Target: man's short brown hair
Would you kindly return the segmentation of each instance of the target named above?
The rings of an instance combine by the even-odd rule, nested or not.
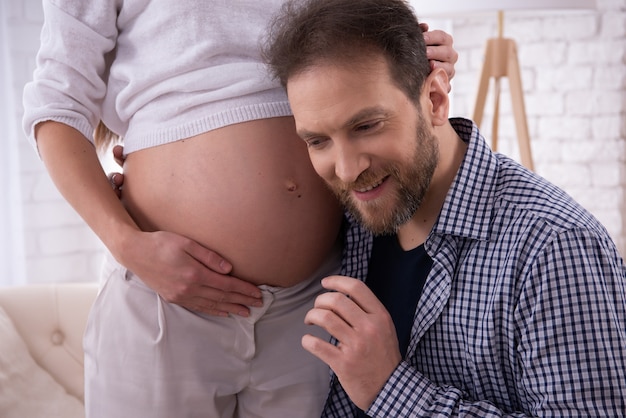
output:
[[[317,64],[337,62],[342,63],[364,62],[368,54],[382,53],[388,62],[392,78],[411,100],[417,101],[424,81],[430,72],[422,31],[410,6],[404,0],[292,0],[286,2],[270,24],[268,34],[262,49],[264,58],[268,65],[273,76],[286,88],[288,78]]]

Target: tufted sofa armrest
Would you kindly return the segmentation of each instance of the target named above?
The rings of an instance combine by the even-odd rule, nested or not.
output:
[[[52,375],[56,381],[66,388],[68,392],[83,401],[84,395],[83,357],[82,340],[89,311],[97,293],[97,283],[61,283],[57,284],[41,284],[4,288],[0,288],[0,304],[14,323],[15,327],[27,346],[34,360]]]

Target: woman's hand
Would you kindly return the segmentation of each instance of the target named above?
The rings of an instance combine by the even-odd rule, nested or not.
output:
[[[230,275],[233,266],[217,253],[181,235],[164,231],[140,232],[127,239],[126,251],[118,257],[120,262],[136,274],[149,287],[156,292],[167,302],[174,303],[192,311],[219,316],[234,314],[246,317],[249,315],[249,306],[262,306],[262,295],[257,286]]]
[[[137,274],[146,285],[156,292],[167,302],[177,304],[189,310],[217,316],[225,316],[232,314],[243,316],[249,316],[249,306],[261,306],[262,298],[260,290],[254,285],[230,275],[232,267],[228,261],[213,251],[188,238],[171,232],[158,231],[156,232],[138,232],[126,246],[126,250],[117,256],[124,260],[123,264]],[[121,172],[109,173],[109,181],[120,199],[124,182],[124,176]],[[122,168],[124,161],[122,145],[116,145],[113,149],[113,157]]]
[[[454,66],[458,59],[458,54],[453,45],[453,39],[451,35],[441,30],[436,30],[430,31],[427,23],[421,23],[420,26],[422,28],[425,41],[427,48],[427,56],[430,61],[431,69],[442,68],[446,71],[450,80],[455,76],[455,70]]]

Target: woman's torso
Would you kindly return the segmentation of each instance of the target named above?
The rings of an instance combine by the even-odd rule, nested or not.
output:
[[[123,195],[124,203],[142,229],[172,231],[193,239],[227,258],[234,266],[233,275],[257,284],[289,286],[306,279],[328,255],[337,238],[341,219],[341,209],[311,166],[304,143],[296,136],[292,117],[259,120],[232,125],[183,140],[142,150],[128,155],[124,168],[126,177]]]
[[[29,88],[28,125],[32,125],[43,116],[70,124],[90,138],[92,127],[101,118],[110,129],[122,136],[128,157],[124,169],[126,176],[123,201],[137,222],[147,230],[167,230],[185,235],[226,257],[234,264],[234,274],[252,282],[286,286],[304,280],[321,262],[337,238],[341,211],[312,169],[303,142],[296,137],[285,92],[267,73],[260,56],[259,44],[270,18],[282,4],[282,0],[155,0],[111,1],[56,0],[44,3],[47,19],[41,57],[47,65],[38,68],[37,79]],[[50,89],[51,85],[63,86],[64,90]]]
[[[312,168],[304,144],[296,135],[284,92],[267,74],[260,58],[259,43],[272,14],[278,10],[283,0],[193,1],[193,6],[175,4],[169,0],[156,0],[139,7],[134,2],[124,2],[118,21],[121,30],[117,39],[116,59],[112,63],[104,109],[115,109],[113,120],[124,134],[128,156],[124,169],[126,176],[123,201],[141,227],[147,230],[166,230],[184,235],[219,253],[234,265],[233,275],[257,284],[289,286],[307,278],[328,255],[337,238],[341,216],[338,206]],[[137,71],[137,61],[156,71]]]

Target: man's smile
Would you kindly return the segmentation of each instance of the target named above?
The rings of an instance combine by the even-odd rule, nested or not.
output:
[[[385,176],[385,177],[370,185],[359,188],[354,188],[355,191],[359,193],[365,193],[374,189],[378,187],[386,180],[388,176]]]

